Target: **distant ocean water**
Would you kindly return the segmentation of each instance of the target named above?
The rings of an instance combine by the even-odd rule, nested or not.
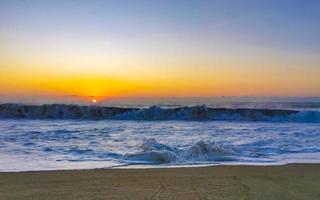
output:
[[[198,101],[190,99],[182,101],[172,99],[160,102],[150,101],[123,102],[94,105],[82,105],[48,104],[44,105],[0,104],[0,171],[19,171],[42,170],[77,169],[120,167],[120,166],[133,167],[137,165],[141,167],[194,166],[212,164],[246,164],[259,165],[282,164],[296,162],[320,162],[320,102],[316,100],[299,99],[294,101],[261,101],[248,101],[236,99],[229,101],[206,100]]]

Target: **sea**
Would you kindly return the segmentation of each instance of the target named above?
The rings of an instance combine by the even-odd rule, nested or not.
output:
[[[230,98],[189,98],[141,99],[100,102],[96,104],[86,103],[7,103],[0,103],[0,172],[6,172],[81,169],[112,168],[137,168],[194,167],[213,165],[281,165],[291,163],[320,163],[320,98]]]

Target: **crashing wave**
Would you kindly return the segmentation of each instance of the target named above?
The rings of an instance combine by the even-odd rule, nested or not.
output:
[[[189,159],[195,159],[204,158],[208,160],[211,158],[214,159],[218,157],[226,156],[227,154],[224,149],[223,149],[216,144],[214,143],[207,143],[201,140],[195,144],[186,152],[185,157]]]
[[[0,118],[17,118],[40,119],[106,119],[114,117],[122,113],[132,112],[138,109],[130,108],[109,107],[91,106],[69,105],[60,104],[40,105],[33,105],[11,104],[0,104]]]
[[[125,154],[124,159],[128,160],[141,161],[145,161],[158,164],[169,163],[170,163],[176,160],[176,156],[172,149],[168,146],[157,142],[154,138],[149,139],[145,140],[144,141],[140,147],[141,150],[142,148],[142,152],[131,154]]]
[[[165,164],[176,162],[189,163],[193,163],[199,161],[229,161],[234,160],[230,157],[234,154],[233,153],[219,146],[215,143],[202,141],[202,140],[198,142],[188,149],[179,149],[171,148],[168,146],[157,142],[155,139],[151,138],[152,139],[145,140],[139,148],[143,151],[136,153],[123,155],[123,159],[132,162],[142,163]]]
[[[114,107],[92,106],[68,105],[61,104],[41,105],[4,104],[0,104],[0,118],[11,118],[34,119],[89,119],[98,120],[102,119],[125,120],[203,120],[219,120],[242,121],[267,121],[310,122],[320,122],[320,111],[302,111],[290,110],[268,109],[262,109],[240,108],[236,109],[224,108],[212,108],[204,106],[191,106],[171,108],[162,108],[157,106],[153,106],[149,108],[132,108]]]

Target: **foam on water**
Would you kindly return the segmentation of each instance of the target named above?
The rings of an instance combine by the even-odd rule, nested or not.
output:
[[[0,171],[21,171],[67,169],[82,169],[127,166],[167,166],[182,166],[216,164],[257,164],[261,165],[297,162],[320,162],[320,123],[286,122],[265,122],[239,121],[194,121],[174,120],[166,121],[96,120],[22,119],[0,119]]]

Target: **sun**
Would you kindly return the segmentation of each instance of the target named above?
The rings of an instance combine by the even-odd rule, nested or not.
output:
[[[94,99],[93,98],[92,103],[96,103],[97,101],[98,100]]]

